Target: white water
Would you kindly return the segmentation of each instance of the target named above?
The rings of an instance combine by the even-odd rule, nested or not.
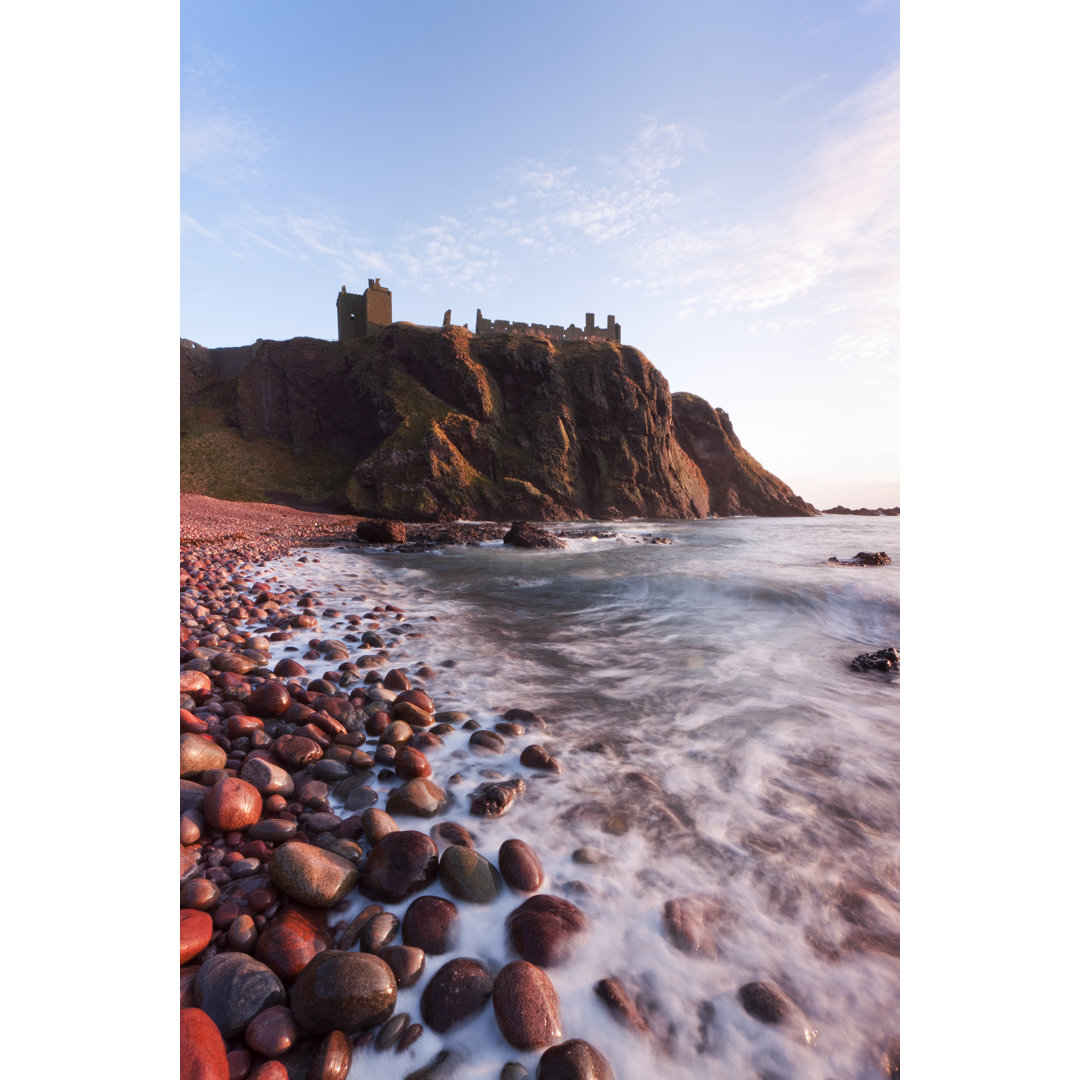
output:
[[[459,709],[490,728],[510,706],[547,716],[551,736],[511,739],[504,757],[472,754],[462,731],[431,756],[436,778],[456,800],[443,815],[466,826],[492,863],[503,840],[520,836],[538,851],[548,875],[540,891],[570,896],[590,917],[591,928],[570,964],[548,971],[561,999],[563,1038],[584,1037],[606,1054],[620,1080],[714,1077],[838,1079],[881,1077],[880,1055],[899,1028],[899,680],[850,669],[853,656],[899,643],[899,521],[893,517],[607,523],[619,540],[574,540],[567,551],[524,552],[494,544],[407,555],[322,549],[268,564],[260,575],[318,592],[316,606],[358,615],[387,602],[406,609],[406,621],[381,623],[394,667],[430,665],[440,673],[425,685],[440,710]],[[501,1039],[490,1009],[442,1038],[429,1031],[404,1055],[358,1054],[350,1076],[385,1080],[406,1075],[449,1045],[467,1059],[455,1075],[465,1080],[497,1077],[504,1061],[519,1060],[533,1070],[540,1055],[516,1052]],[[418,986],[399,994],[398,1009],[419,1020],[419,996],[430,974],[454,955],[476,956],[494,972],[510,959],[501,924],[524,897],[506,892],[490,907],[459,903],[464,936],[456,953],[431,958]],[[718,960],[687,956],[674,948],[662,930],[664,901],[694,893],[723,903]],[[607,975],[649,995],[672,1033],[668,1054],[617,1024],[592,990]],[[794,1027],[768,1027],[745,1014],[735,994],[740,984],[759,980],[779,984],[801,1007],[818,1035],[811,1047]],[[501,818],[486,821],[469,816],[467,794],[493,770],[526,778],[527,794]],[[520,748],[542,740],[566,770],[555,779],[519,766]],[[881,549],[893,558],[890,567],[828,567],[825,559]],[[307,637],[342,637],[345,621],[323,618],[317,631],[299,632],[291,645],[303,647]],[[608,857],[597,866],[575,863],[570,854],[587,845]],[[672,546],[639,542],[648,533],[673,538]],[[622,814],[626,831],[610,832],[612,814]],[[445,783],[455,771],[467,777],[460,786]],[[432,823],[418,818],[406,826],[427,830]],[[587,896],[563,887],[583,881]],[[402,914],[412,898],[388,909]],[[631,774],[652,778],[652,790]]]

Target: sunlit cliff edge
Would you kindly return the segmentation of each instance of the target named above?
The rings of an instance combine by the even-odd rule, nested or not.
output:
[[[271,502],[410,521],[619,518],[698,518],[712,515],[811,516],[818,512],[743,449],[726,413],[693,394],[670,393],[666,379],[638,349],[604,340],[558,342],[524,332],[475,336],[463,327],[424,327],[398,321],[371,337],[334,342],[305,337],[216,350],[181,340],[181,490],[224,499]]]

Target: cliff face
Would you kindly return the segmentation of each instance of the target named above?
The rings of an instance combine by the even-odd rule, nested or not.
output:
[[[223,498],[274,501],[405,520],[606,518],[622,516],[686,518],[717,514],[803,515],[816,513],[742,449],[725,415],[692,395],[671,395],[665,379],[637,349],[596,341],[553,344],[542,338],[516,334],[477,338],[463,328],[436,329],[396,322],[374,339],[338,342],[303,339],[257,342],[248,360],[239,350],[209,350],[181,342],[181,489]]]
[[[813,516],[817,511],[798,496],[785,484],[766,470],[744,450],[732,427],[728,414],[699,397],[686,393],[676,393],[672,398],[676,438],[700,470],[709,490],[709,512],[718,516],[730,516],[744,514],[759,516]]]

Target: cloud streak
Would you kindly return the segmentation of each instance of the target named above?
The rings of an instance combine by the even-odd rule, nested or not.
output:
[[[251,110],[232,107],[222,100],[226,65],[221,57],[208,54],[200,57],[183,67],[181,74],[180,164],[182,173],[221,185],[234,185],[257,175],[259,165],[271,144],[271,139],[262,129]]]

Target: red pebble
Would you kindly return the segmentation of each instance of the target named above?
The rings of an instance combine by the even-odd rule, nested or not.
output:
[[[230,1080],[230,1069],[224,1041],[217,1026],[207,1013],[198,1008],[183,1008],[180,1012],[180,1080]]]
[[[235,1050],[227,1053],[230,1080],[245,1080],[251,1070],[252,1056],[249,1050]]]
[[[254,786],[236,777],[227,777],[216,783],[204,798],[202,810],[207,822],[211,828],[224,833],[245,829],[259,820],[262,813],[262,797]]]
[[[208,913],[197,909],[183,908],[180,912],[180,965],[184,965],[193,958],[209,944],[213,931],[213,920]]]
[[[253,1072],[249,1075],[248,1080],[289,1080],[286,1068],[280,1061],[267,1061],[262,1064]]]

